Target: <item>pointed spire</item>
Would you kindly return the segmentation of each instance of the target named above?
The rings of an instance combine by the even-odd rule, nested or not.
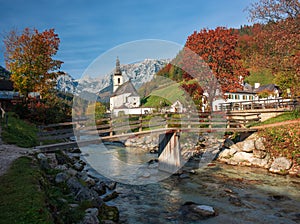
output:
[[[118,57],[117,56],[116,63],[116,69],[115,74],[121,74],[120,66],[120,62]]]

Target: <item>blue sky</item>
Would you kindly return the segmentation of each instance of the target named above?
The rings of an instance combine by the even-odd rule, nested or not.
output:
[[[99,0],[41,0],[37,1],[31,0],[0,0],[0,32],[1,36],[0,51],[0,65],[5,65],[3,56],[4,52],[3,39],[3,35],[13,29],[23,30],[26,27],[36,28],[40,31],[47,29],[54,28],[61,40],[59,52],[56,57],[64,62],[62,70],[68,73],[75,78],[81,77],[85,70],[97,57],[115,47],[124,43],[138,40],[149,39],[156,39],[170,41],[183,45],[189,35],[204,28],[214,28],[218,26],[232,27],[237,28],[244,24],[248,24],[247,17],[247,13],[243,10],[254,0],[192,0],[188,1],[176,0],[171,1],[167,0],[131,0],[125,1],[109,0],[105,1]]]

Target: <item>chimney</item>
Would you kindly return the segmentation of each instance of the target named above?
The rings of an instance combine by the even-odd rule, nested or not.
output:
[[[254,86],[255,90],[256,89],[260,87],[260,83],[255,83]]]

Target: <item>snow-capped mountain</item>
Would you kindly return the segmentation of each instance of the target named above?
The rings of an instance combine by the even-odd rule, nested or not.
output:
[[[57,89],[62,92],[75,93],[76,88],[78,85],[78,81],[74,80],[69,74],[63,74],[65,75],[60,75],[57,79]]]
[[[69,74],[59,76],[57,80],[57,89],[64,92],[69,92],[75,94],[79,94],[83,92],[95,93],[112,91],[112,76],[115,72],[113,70],[110,74],[105,75],[103,79],[98,79],[89,77],[85,77],[79,80],[74,80]],[[130,79],[134,85],[137,89],[144,83],[152,80],[154,74],[164,67],[171,60],[163,59],[159,60],[155,59],[145,59],[144,61],[136,63],[124,65],[121,65],[121,70],[124,78],[124,82]]]

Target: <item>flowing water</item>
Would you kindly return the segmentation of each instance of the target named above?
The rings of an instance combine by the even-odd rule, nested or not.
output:
[[[216,163],[205,168],[195,169],[198,165],[194,163],[188,163],[185,168],[193,167],[197,174],[189,174],[184,178],[177,175],[173,175],[164,180],[155,183],[143,185],[133,185],[118,183],[116,190],[120,196],[107,204],[117,206],[120,212],[120,223],[191,223],[227,223],[231,224],[238,223],[281,223],[285,224],[294,223],[300,223],[300,178],[294,178],[272,174],[262,169],[232,166]],[[184,203],[190,201],[200,204],[207,205],[214,207],[217,212],[217,216],[202,220],[196,220],[191,216],[182,214],[181,207]],[[120,160],[132,163],[145,163],[156,156],[143,153],[137,153],[133,150],[117,146],[107,147],[113,155]],[[94,175],[98,175],[93,170],[89,171]],[[134,174],[126,173],[129,176]]]

